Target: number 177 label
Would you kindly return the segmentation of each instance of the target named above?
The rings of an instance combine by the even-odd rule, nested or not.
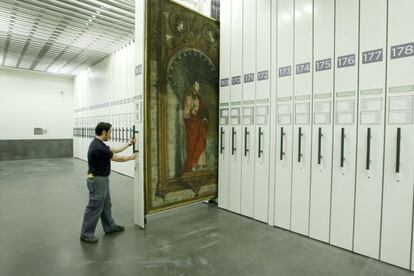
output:
[[[362,57],[362,63],[365,64],[371,63],[380,62],[383,60],[383,49],[378,49],[374,50],[363,52]]]

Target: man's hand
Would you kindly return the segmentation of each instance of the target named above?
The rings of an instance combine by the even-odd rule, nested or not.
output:
[[[128,143],[121,146],[113,147],[110,148],[110,150],[114,153],[119,153],[125,150],[129,147],[135,143],[136,143],[136,138],[132,138],[134,139],[130,139]]]
[[[136,138],[133,138],[129,140],[128,143],[130,146],[136,143]]]
[[[201,121],[205,124],[208,124],[208,120],[209,119],[205,118]]]

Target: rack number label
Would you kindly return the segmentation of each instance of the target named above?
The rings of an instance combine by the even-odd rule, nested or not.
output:
[[[223,78],[225,79],[221,79],[220,86],[223,87],[229,86],[229,78]]]
[[[316,61],[315,64],[315,70],[317,71],[321,71],[330,70],[332,66],[332,61],[329,57],[329,59],[325,59]]]
[[[241,82],[241,76],[236,76],[232,77],[232,85],[239,85]]]
[[[291,74],[291,66],[287,66],[283,67],[280,67],[279,70],[279,77],[281,77],[290,76]]]
[[[258,81],[267,80],[269,77],[269,73],[267,69],[266,71],[262,71],[258,72]]]
[[[337,60],[337,66],[338,68],[342,68],[347,67],[354,66],[356,61],[355,60],[355,54],[350,54],[352,55],[347,55],[338,57]]]
[[[412,43],[408,43],[394,46],[391,47],[391,59],[403,58],[407,57],[414,56],[414,42],[410,42]]]
[[[296,74],[300,74],[309,73],[310,71],[310,64],[308,61],[307,63],[297,64],[296,67]]]
[[[383,49],[375,49],[377,50],[372,50],[363,52],[362,57],[362,64],[367,64],[371,63],[380,62],[383,60]]]
[[[245,74],[244,77],[244,83],[246,83],[253,82],[254,80],[254,73],[248,73],[250,74]]]

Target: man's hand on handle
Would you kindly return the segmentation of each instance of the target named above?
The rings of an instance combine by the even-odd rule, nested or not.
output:
[[[136,143],[136,138],[133,138],[128,141],[128,145],[130,146]]]

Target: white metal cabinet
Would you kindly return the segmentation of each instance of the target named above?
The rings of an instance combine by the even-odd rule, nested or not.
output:
[[[255,174],[254,197],[254,218],[259,221],[266,222],[268,221],[268,196],[269,174],[269,158],[270,160],[269,141],[270,136],[269,129],[269,105],[258,105],[256,108],[256,125],[255,152],[252,154],[255,158]]]
[[[357,116],[358,66],[358,36],[359,4],[359,0],[336,0],[336,6],[335,57],[336,57],[335,80],[335,120],[334,133],[332,186],[331,221],[330,244],[338,246],[352,251],[353,233],[355,186],[356,152]]]
[[[244,0],[243,3],[243,103],[242,116],[243,120],[242,135],[242,165],[241,188],[241,214],[249,217],[253,217],[254,201],[254,189],[255,181],[254,177],[255,163],[254,151],[255,139],[255,112],[256,82],[257,78],[256,71],[256,39],[257,35],[256,28],[257,13],[256,4],[256,0]]]
[[[230,82],[230,77],[231,71],[230,67],[231,63],[231,14],[231,1],[225,1],[221,4],[220,17],[221,15],[220,30],[220,92],[219,98],[220,102],[219,119],[219,163],[218,174],[219,172],[218,181],[218,206],[224,209],[229,209],[229,136],[229,122]]]
[[[367,256],[378,259],[379,255],[381,222],[382,186],[383,168],[384,130],[385,86],[386,65],[384,53],[386,49],[386,36],[387,0],[360,0],[360,21],[359,86],[359,106],[357,168],[355,204],[354,247],[354,251]]]
[[[310,210],[309,236],[325,242],[329,242],[330,215],[332,172],[332,145],[333,123],[333,106],[334,38],[334,1],[314,0],[314,40],[313,46],[314,48],[313,99],[312,163]]]
[[[388,39],[387,48],[388,52],[387,77],[387,95],[384,169],[382,226],[380,260],[408,269],[412,263],[411,257],[412,243],[413,190],[414,174],[412,158],[414,151],[413,101],[414,91],[414,81],[412,71],[414,64],[414,21],[412,14],[414,7],[414,2],[410,0],[388,1]]]
[[[229,169],[231,173],[229,175],[229,210],[238,213],[241,211],[241,174],[242,146],[241,106],[243,89],[242,85],[243,63],[243,48],[239,46],[243,44],[243,21],[242,17],[243,5],[242,1],[231,1],[231,50],[230,54],[231,58],[230,62],[231,74],[231,88],[230,99],[231,103],[230,114],[230,127],[229,131],[230,149],[230,165]]]
[[[255,139],[255,164],[254,197],[254,218],[264,222],[268,222],[268,204],[270,149],[270,111],[269,107],[270,91],[270,81],[269,77],[270,72],[271,40],[271,0],[257,0],[257,19],[256,65],[257,78],[256,87],[256,114],[255,118],[256,122]]]
[[[312,59],[313,53],[312,49],[313,33],[313,0],[295,0],[294,46],[295,73],[294,82],[294,120],[293,143],[292,189],[291,218],[291,230],[304,235],[308,235],[309,229],[309,211],[310,193],[312,137],[311,117],[312,101]]]
[[[293,131],[292,122],[293,124],[293,92],[294,87],[292,67],[294,63],[294,56],[293,52],[294,46],[293,40],[294,36],[294,3],[290,0],[279,0],[278,3],[277,52],[277,66],[278,70],[277,91],[277,134],[276,151],[276,172],[275,189],[274,224],[280,228],[290,229],[291,207],[291,188],[292,166],[293,155],[292,151]]]

